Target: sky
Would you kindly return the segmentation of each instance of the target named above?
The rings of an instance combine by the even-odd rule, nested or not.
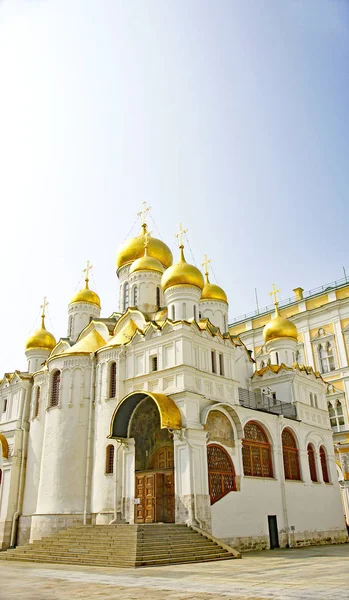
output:
[[[298,285],[307,290],[343,278],[343,265],[349,274],[348,246],[349,100],[349,2],[343,0],[89,0],[0,0],[0,190],[1,212],[0,256],[1,278],[0,309],[1,316],[0,373],[26,368],[25,341],[39,324],[40,306],[45,295],[49,299],[47,327],[59,339],[67,334],[67,306],[72,295],[82,286],[84,265],[88,259],[94,266],[91,286],[101,297],[103,317],[118,309],[118,282],[115,270],[115,253],[128,234],[138,234],[137,214],[145,200],[152,208],[149,226],[179,256],[174,236],[181,221],[188,229],[187,260],[200,265],[206,252],[212,260],[211,281],[220,284],[228,294],[230,319],[255,309],[255,287],[261,307],[269,304],[272,282],[281,288],[281,298],[287,298]]]

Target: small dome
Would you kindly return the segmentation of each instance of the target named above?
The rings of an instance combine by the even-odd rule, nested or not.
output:
[[[213,284],[209,282],[208,274],[206,272],[205,280],[205,284],[202,292],[201,301],[206,300],[215,300],[222,301],[228,303],[226,294],[222,288],[217,285]]]
[[[278,304],[276,302],[275,307],[275,314],[273,318],[266,324],[263,330],[264,343],[278,338],[291,338],[297,340],[298,333],[296,326],[292,322],[287,319],[282,317],[279,312],[278,308]]]
[[[26,350],[37,349],[42,349],[52,351],[56,344],[55,336],[46,330],[44,322],[44,316],[42,316],[42,320],[41,327],[32,335],[28,339],[26,343]]]
[[[119,269],[127,264],[132,263],[137,259],[143,257],[144,253],[144,247],[145,235],[147,232],[147,227],[144,223],[140,235],[125,242],[118,251],[116,258],[116,267]],[[148,236],[148,256],[154,258],[157,260],[166,268],[170,267],[173,262],[172,252],[165,243],[158,239],[150,236]]]
[[[162,265],[159,260],[148,255],[148,249],[146,246],[144,249],[144,255],[133,262],[130,269],[130,274],[139,271],[153,271],[163,273],[164,269]]]
[[[88,280],[86,280],[86,284],[85,288],[78,291],[73,297],[70,301],[70,304],[79,302],[88,303],[94,304],[100,308],[101,305],[99,296],[93,291],[89,289],[88,284]]]
[[[163,291],[171,287],[178,285],[184,285],[195,286],[202,290],[204,286],[204,279],[200,270],[194,266],[187,263],[184,257],[183,246],[180,246],[180,257],[178,263],[168,268],[164,273],[162,277],[161,284]]]

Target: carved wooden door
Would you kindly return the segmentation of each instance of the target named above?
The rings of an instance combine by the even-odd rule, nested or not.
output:
[[[163,513],[163,518],[164,522],[171,523],[175,521],[175,505],[174,482],[174,472],[173,470],[164,474],[164,490]]]
[[[145,475],[142,474],[138,475],[136,473],[135,488],[135,494],[136,502],[140,502],[135,504],[135,523],[144,523],[144,518],[145,486]]]
[[[144,509],[144,523],[155,523],[155,479],[156,473],[152,473],[145,476],[145,488]]]

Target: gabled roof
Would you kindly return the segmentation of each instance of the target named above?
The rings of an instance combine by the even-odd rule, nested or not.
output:
[[[318,371],[314,371],[314,369],[310,366],[300,365],[297,363],[293,363],[291,367],[287,366],[282,362],[281,365],[277,365],[269,364],[265,367],[261,369],[257,370],[253,373],[252,378],[257,377],[255,376],[262,377],[267,373],[279,374],[281,371],[296,372],[302,372],[308,375],[312,375],[324,381],[321,375]]]

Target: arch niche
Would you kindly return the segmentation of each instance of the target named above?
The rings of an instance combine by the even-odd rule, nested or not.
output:
[[[182,429],[181,413],[173,400],[164,394],[145,392],[132,392],[122,400],[114,412],[111,423],[111,430],[109,438],[121,440],[134,440],[134,467],[135,471],[134,494],[135,499],[134,518],[134,523],[174,522],[175,518],[174,461],[173,439],[170,431]]]

